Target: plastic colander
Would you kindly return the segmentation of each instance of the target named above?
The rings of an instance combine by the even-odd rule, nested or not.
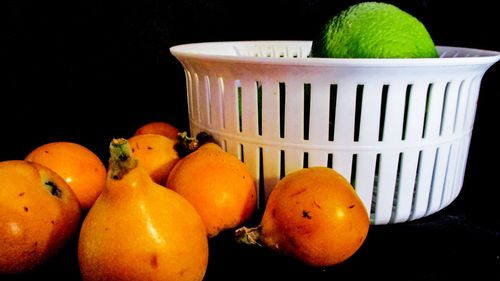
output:
[[[447,206],[458,196],[463,183],[481,79],[488,68],[500,59],[500,52],[475,49],[437,46],[441,58],[403,59],[344,59],[308,58],[311,41],[240,41],[236,42],[211,42],[180,45],[171,47],[170,51],[181,63],[185,71],[190,129],[193,136],[202,131],[210,133],[225,150],[241,159],[249,168],[256,181],[261,210],[267,197],[279,179],[291,172],[305,167],[326,166],[335,169],[351,182],[369,213],[372,224],[384,224],[408,221],[429,215]]]

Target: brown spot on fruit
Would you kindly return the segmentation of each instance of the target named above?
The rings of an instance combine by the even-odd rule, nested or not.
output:
[[[302,212],[302,217],[309,219],[313,219],[312,218],[309,213],[309,212],[310,211],[304,210]]]
[[[50,181],[46,181],[45,184],[48,190],[51,194],[52,195],[56,197],[61,198],[62,196],[62,192],[57,185],[53,182],[49,180]]]
[[[24,196],[25,192],[22,192],[17,195],[21,197]]]
[[[158,257],[156,253],[154,254],[153,254],[150,260],[150,264],[152,268],[157,268],[158,266]]]
[[[289,196],[294,197],[306,191],[305,187],[304,189],[302,189],[296,192],[291,194],[291,195]]]

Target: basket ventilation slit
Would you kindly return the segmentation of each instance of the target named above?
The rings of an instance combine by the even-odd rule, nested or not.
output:
[[[262,135],[262,82],[257,81],[256,83],[257,89],[257,109],[258,133],[261,137]]]
[[[217,80],[219,88],[220,94],[220,100],[221,104],[219,108],[220,108],[221,112],[221,119],[222,125],[221,123],[222,128],[226,128],[226,115],[223,104],[225,92],[224,85],[224,81],[222,77],[219,77]]]
[[[200,85],[199,77],[197,73],[193,73],[193,92],[191,97],[193,102],[192,111],[195,116],[195,118],[199,123],[201,120],[201,116],[200,103],[199,99],[200,99]]]
[[[378,192],[379,184],[378,186],[379,181],[380,161],[381,155],[379,152],[376,157],[375,167],[374,176],[374,180],[373,187],[371,204],[370,209],[370,221],[374,222],[376,209],[376,204]]]
[[[412,84],[409,84],[407,87],[406,91],[405,102],[404,112],[403,119],[402,134],[401,139],[405,141],[407,128],[408,115],[410,104],[410,98],[412,86]]]
[[[193,80],[191,72],[186,69],[184,71],[186,79],[186,83],[187,99],[187,106],[188,116],[192,117],[193,115],[193,110],[192,106],[193,102],[193,94],[194,96],[193,89]]]
[[[441,110],[441,116],[439,128],[439,136],[442,136],[443,132],[444,125],[445,119],[445,113],[447,102],[450,86],[451,82],[447,82],[444,91],[443,98],[443,102]]]
[[[286,96],[285,98],[286,87],[284,82],[280,82],[279,85],[279,99],[280,107],[279,105],[280,119],[280,137],[283,138],[285,137],[285,108]]]
[[[356,177],[357,159],[357,154],[353,154],[352,157],[351,174],[350,178],[350,182],[353,187],[355,187],[356,183]]]
[[[259,146],[259,155],[258,174],[259,172],[258,187],[257,194],[259,194],[258,199],[258,206],[265,206],[265,200],[266,200],[265,196],[261,196],[266,194],[265,187],[265,183],[264,178],[265,180],[264,171],[264,165],[263,152],[263,148]]]
[[[431,82],[428,87],[426,99],[425,109],[424,116],[422,131],[421,137],[424,138],[425,136],[426,129],[429,116],[428,117],[429,111],[430,101],[432,97],[431,98],[433,88],[433,84]]]
[[[358,143],[359,139],[360,130],[361,116],[362,107],[363,93],[364,85],[357,85],[356,94],[355,114],[354,127],[354,132],[353,141]]]
[[[242,162],[244,162],[244,148],[243,144],[240,144],[239,147],[239,157]]]
[[[416,170],[416,174],[413,192],[411,203],[411,208],[409,217],[410,219],[414,218],[416,206],[417,194],[417,190],[419,186],[419,181],[420,177],[419,176],[421,167],[423,151],[421,149],[419,152],[417,165]]]
[[[460,131],[468,130],[467,129],[469,124],[473,125],[470,123],[470,119],[471,111],[472,113],[475,109],[475,105],[474,107],[471,103],[477,102],[476,97],[477,99],[476,92],[477,92],[475,88],[476,81],[476,77],[471,77],[473,78],[468,79],[467,86],[466,90],[467,94],[465,94],[466,98],[465,105],[463,109],[463,122],[462,122]]]
[[[238,105],[238,128],[239,132],[242,132],[242,91],[240,80],[236,80],[236,94],[237,98],[236,98]]]
[[[392,211],[391,214],[390,222],[394,223],[396,220],[396,210],[398,202],[398,197],[400,186],[401,179],[401,175],[402,171],[401,172],[403,153],[399,153],[397,169],[396,176],[394,192],[393,197]]]
[[[329,121],[328,141],[332,141],[334,140],[335,122],[335,116],[337,97],[337,84],[331,84],[330,87],[330,100]]]
[[[451,158],[454,146],[452,143],[449,150],[446,158],[444,178],[442,186],[440,202],[439,203],[438,208],[441,209],[447,201],[449,199],[444,197],[447,189],[448,182],[449,180],[453,180],[453,175],[451,175],[452,171],[450,169],[451,164],[450,163]]]
[[[437,180],[436,175],[439,164],[438,162],[441,149],[442,148],[438,147],[435,154],[434,165],[432,173],[432,177],[430,183],[429,194],[427,203],[426,215],[430,214],[431,212],[432,206],[432,202],[436,200],[434,198],[435,194],[435,191],[433,191],[439,187],[435,186],[437,185]]]
[[[303,168],[308,168],[309,166],[309,156],[308,152],[304,152],[303,159]]]
[[[473,101],[470,100],[475,96],[473,88],[474,88],[474,79],[468,79],[464,88],[465,94],[462,94],[464,101],[461,109],[462,121],[460,125],[460,130],[462,130],[466,128],[468,119],[468,111],[474,108],[474,107],[469,105],[469,103]]]
[[[381,99],[381,110],[380,114],[379,133],[378,140],[381,141],[383,141],[383,135],[385,122],[385,118],[387,105],[387,98],[389,89],[389,85],[385,84],[387,85],[383,85]]]
[[[461,81],[460,84],[458,91],[458,96],[456,101],[455,110],[455,115],[454,119],[453,128],[452,132],[455,133],[456,131],[458,121],[460,113],[459,111],[460,109],[461,99],[463,98],[464,94],[463,95],[465,81]]]
[[[284,177],[285,175],[285,152],[284,150],[280,150],[280,179]]]
[[[212,125],[211,124],[213,123],[212,110],[211,95],[214,93],[211,93],[211,89],[210,85],[211,83],[209,77],[210,76],[204,76],[204,81],[206,92],[206,107],[208,118],[208,124]]]
[[[333,168],[333,155],[332,153],[328,153],[327,158],[327,167],[329,168]]]
[[[227,144],[227,140],[225,139],[223,139],[220,144],[222,149],[227,152],[228,149]]]
[[[311,109],[310,111],[311,97],[311,84],[306,83],[308,84],[304,84],[304,129],[303,136],[304,140],[309,140],[309,131],[310,115]]]

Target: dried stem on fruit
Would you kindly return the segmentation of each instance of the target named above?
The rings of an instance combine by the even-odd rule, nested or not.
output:
[[[205,132],[201,132],[196,135],[196,137],[190,137],[187,132],[182,132],[178,134],[178,143],[174,146],[179,156],[182,158],[195,151],[201,146],[206,143],[212,142],[215,143],[215,141],[211,135]]]
[[[109,174],[111,178],[116,180],[120,179],[131,170],[137,166],[137,160],[133,158],[132,151],[129,145],[127,140],[123,138],[119,138],[117,139],[113,139],[110,145],[110,156],[109,163],[110,165],[109,170]]]
[[[262,246],[259,242],[260,237],[261,233],[261,227],[259,224],[259,226],[248,228],[244,226],[240,228],[238,228],[235,232],[235,237],[237,242],[249,245],[255,245]]]

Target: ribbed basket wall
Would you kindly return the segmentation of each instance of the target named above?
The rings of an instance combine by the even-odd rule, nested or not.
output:
[[[369,212],[372,224],[398,223],[426,216],[444,208],[458,196],[463,182],[481,80],[486,70],[500,58],[499,52],[462,48],[438,47],[441,58],[427,59],[331,59],[307,58],[311,45],[309,41],[250,41],[246,42],[220,42],[180,45],[171,48],[172,54],[179,59],[185,69],[191,134],[203,131],[211,133],[224,149],[240,158],[248,166],[256,180],[262,208],[268,195],[278,180],[288,173],[304,167],[327,166],[338,171],[351,182]]]

